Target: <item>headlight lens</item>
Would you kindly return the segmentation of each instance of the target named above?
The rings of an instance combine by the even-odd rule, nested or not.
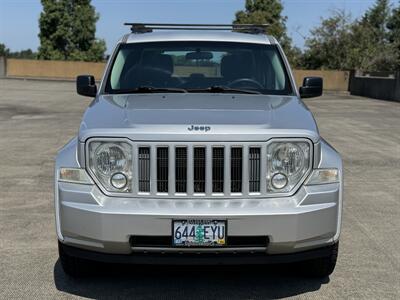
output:
[[[89,147],[89,168],[107,191],[114,192],[130,192],[131,188],[132,174],[132,150],[130,144],[123,142],[90,142]]]
[[[309,142],[272,142],[267,149],[267,186],[269,192],[282,193],[290,192],[299,182],[310,169],[311,165],[310,153],[311,151]]]

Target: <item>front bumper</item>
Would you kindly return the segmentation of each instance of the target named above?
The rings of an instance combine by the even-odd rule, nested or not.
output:
[[[302,186],[292,197],[262,198],[168,198],[128,198],[107,196],[94,184],[77,184],[58,181],[58,172],[60,167],[69,167],[78,168],[82,167],[78,160],[77,149],[77,139],[75,138],[60,151],[57,157],[55,172],[55,204],[57,236],[62,245],[78,249],[84,249],[97,253],[121,255],[151,253],[155,255],[163,253],[174,255],[179,253],[190,254],[190,252],[206,254],[234,254],[269,255],[298,253],[314,249],[328,247],[338,241],[340,234],[343,196],[343,171],[340,155],[330,146],[321,139],[321,152],[319,156],[319,162],[314,164],[314,168],[337,168],[340,173],[340,182],[313,186]],[[224,248],[185,249],[169,247],[140,247],[132,243],[132,236],[151,237],[156,236],[171,237],[171,223],[173,219],[185,219],[188,218],[228,220],[227,230],[228,246]],[[232,247],[229,243],[229,237],[252,237],[254,236],[264,236],[268,242],[262,247]]]
[[[194,253],[144,253],[122,254],[114,254],[102,253],[73,247],[60,243],[59,246],[61,251],[69,256],[91,261],[118,264],[154,265],[197,265],[201,266],[210,265],[250,265],[271,264],[292,263],[314,259],[326,257],[330,256],[335,245],[293,253],[287,254],[276,254],[254,253],[250,255],[246,253],[235,254],[231,253],[224,254]]]
[[[330,245],[338,240],[340,228],[340,200],[341,196],[340,183],[312,186],[303,186],[293,197],[248,199],[161,199],[119,198],[106,196],[94,185],[87,185],[58,182],[56,190],[58,237],[63,244],[104,253],[127,254],[134,252],[180,252],[184,251],[205,252],[261,252],[271,254],[293,253]],[[136,247],[130,242],[132,236],[171,236],[171,223],[173,219],[187,219],[223,219],[228,221],[227,238],[234,236],[266,236],[269,242],[265,247],[253,247],[237,248],[228,246],[224,248],[186,249],[167,247],[162,248],[144,247]]]

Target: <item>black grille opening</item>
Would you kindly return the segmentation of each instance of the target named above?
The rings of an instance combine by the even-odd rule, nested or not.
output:
[[[131,247],[159,247],[168,248],[172,247],[172,236],[131,236],[130,243]],[[269,239],[268,236],[228,236],[227,241],[227,247],[237,248],[244,247],[267,247],[269,243]]]
[[[138,166],[138,188],[139,192],[150,192],[150,148],[148,147],[140,147],[138,150],[138,161],[139,159]]]
[[[175,186],[176,192],[181,193],[186,193],[187,187],[187,150],[188,149],[181,147],[175,149]]]
[[[232,148],[231,149],[231,192],[241,192],[242,190],[242,161],[243,153],[242,148],[238,147],[234,147]]]
[[[213,155],[212,158],[212,192],[217,193],[223,193],[224,191],[224,148],[220,147],[214,147],[212,150]]]
[[[193,150],[193,157],[194,155],[193,162],[193,168],[194,192],[197,193],[205,193],[205,188],[206,166],[206,149],[203,147],[195,147]]]
[[[253,147],[249,149],[249,192],[260,192],[260,152],[261,152],[260,148],[257,148]]]
[[[168,191],[168,147],[161,147],[157,148],[157,191],[167,193]]]

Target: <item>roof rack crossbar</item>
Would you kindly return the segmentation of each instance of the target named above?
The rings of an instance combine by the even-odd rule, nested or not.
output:
[[[249,33],[264,33],[269,25],[267,24],[183,24],[161,23],[124,23],[124,25],[131,26],[132,33],[142,33],[151,32],[154,30],[227,30],[244,32]]]

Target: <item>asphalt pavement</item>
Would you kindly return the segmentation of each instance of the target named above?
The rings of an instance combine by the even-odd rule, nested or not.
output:
[[[400,103],[342,95],[328,95],[305,102],[315,115],[322,136],[343,155],[345,170],[345,197],[343,225],[337,268],[331,277],[322,280],[302,278],[291,268],[277,266],[257,268],[156,268],[132,267],[114,268],[90,277],[77,280],[70,278],[63,273],[58,258],[53,209],[53,168],[56,151],[77,133],[82,114],[91,100],[76,95],[74,83],[65,82],[2,79],[0,86],[0,299],[64,299],[81,297],[94,298],[173,299],[261,299],[290,297],[310,299],[400,299]]]

